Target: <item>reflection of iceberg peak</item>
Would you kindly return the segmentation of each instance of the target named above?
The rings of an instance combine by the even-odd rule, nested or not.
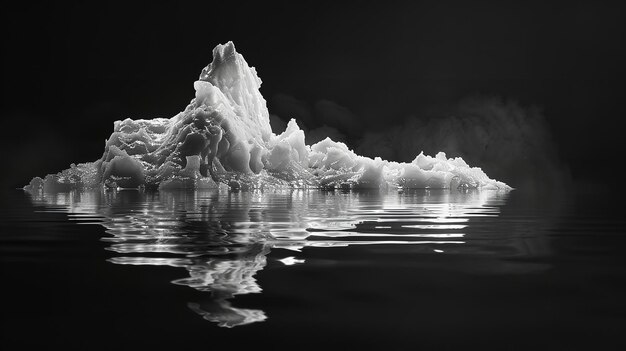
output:
[[[249,251],[232,259],[219,258],[215,257],[207,260],[194,262],[194,264],[188,266],[190,277],[179,279],[172,283],[189,286],[200,291],[207,291],[215,293],[219,292],[222,297],[229,298],[239,294],[260,293],[261,289],[254,277],[257,272],[265,267],[266,263],[266,256],[269,252],[270,248],[261,244],[254,244],[245,248]]]
[[[460,158],[448,158],[441,152],[434,157],[419,154],[411,163],[400,163],[359,156],[342,143],[327,138],[313,145],[306,145],[304,133],[293,119],[282,134],[276,135],[271,130],[266,102],[259,90],[261,81],[254,68],[249,66],[241,54],[237,53],[232,42],[217,46],[213,51],[213,61],[203,69],[198,80],[194,83],[195,97],[182,112],[169,119],[133,120],[115,121],[114,131],[107,141],[103,156],[95,162],[78,165],[54,175],[32,180],[27,190],[51,190],[94,187],[104,185],[111,187],[208,188],[279,188],[284,187],[307,188],[465,188],[510,189],[506,184],[491,179],[479,168],[472,168]]]
[[[188,307],[193,311],[200,315],[205,319],[212,322],[218,323],[218,326],[230,328],[237,326],[249,324],[266,320],[268,318],[262,310],[234,308],[228,300],[220,299],[216,300],[209,300],[204,303],[188,303]]]

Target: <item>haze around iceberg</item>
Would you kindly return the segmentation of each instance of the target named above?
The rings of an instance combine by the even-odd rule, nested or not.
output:
[[[433,157],[420,153],[410,164],[360,156],[348,148],[346,144],[327,138],[312,145],[305,145],[305,135],[293,118],[283,133],[276,135],[272,131],[266,102],[259,90],[262,83],[254,67],[249,66],[231,41],[213,48],[213,61],[203,69],[198,80],[194,82],[195,96],[183,111],[171,118],[163,118],[115,121],[113,132],[106,142],[102,157],[94,162],[72,165],[69,169],[42,178],[36,177],[24,189],[28,191],[53,191],[102,187],[114,188],[195,189],[217,188],[226,189],[264,189],[279,188],[370,189],[419,188],[481,189],[506,190],[512,189],[504,183],[490,178],[478,167],[471,167],[461,158],[449,158],[441,151]]]

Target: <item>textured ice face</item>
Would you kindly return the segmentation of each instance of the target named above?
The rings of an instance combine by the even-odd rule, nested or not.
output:
[[[271,130],[266,102],[259,90],[261,82],[254,68],[249,66],[241,54],[237,53],[232,42],[214,48],[212,63],[203,69],[198,81],[194,83],[195,97],[183,111],[170,119],[128,120],[114,122],[114,131],[107,141],[103,156],[95,162],[76,165],[55,175],[34,178],[25,189],[31,191],[50,191],[103,186],[115,188],[206,188],[239,189],[288,187],[307,188],[377,189],[386,188],[451,188],[510,189],[506,184],[489,178],[480,168],[470,167],[460,158],[449,159],[441,152],[434,157],[419,154],[411,163],[399,163],[359,156],[342,143],[327,138],[313,145],[305,145],[305,134],[292,119],[283,133],[276,135]]]

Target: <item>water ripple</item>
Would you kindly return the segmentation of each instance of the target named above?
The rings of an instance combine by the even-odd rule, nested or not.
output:
[[[101,239],[109,245],[106,249],[120,255],[109,259],[110,263],[128,265],[172,266],[186,269],[188,276],[171,282],[211,294],[211,299],[202,303],[188,302],[188,308],[206,319],[226,328],[265,320],[267,316],[260,310],[234,308],[230,301],[237,295],[263,292],[254,276],[268,264],[267,257],[272,249],[288,249],[292,254],[276,260],[284,266],[306,264],[306,259],[297,255],[304,248],[328,248],[367,245],[415,245],[435,254],[457,252],[470,240],[480,240],[479,236],[468,236],[467,232],[482,225],[474,220],[497,217],[507,197],[507,193],[495,192],[420,191],[385,194],[366,192],[339,193],[316,191],[290,190],[286,191],[221,192],[105,192],[34,193],[31,198],[35,204],[45,206],[45,212],[68,213],[69,220],[82,224],[99,224],[106,228],[107,237]]]

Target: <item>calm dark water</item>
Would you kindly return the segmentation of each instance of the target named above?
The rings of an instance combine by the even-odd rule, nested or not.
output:
[[[253,192],[78,192],[30,195],[18,190],[2,195],[0,249],[2,266],[2,345],[21,350],[33,345],[79,349],[175,348],[179,349],[227,347],[231,349],[427,349],[484,347],[490,349],[598,348],[619,350],[625,343],[626,221],[621,217],[620,197],[590,190],[566,194],[511,192],[406,191],[401,193],[297,191]]]

